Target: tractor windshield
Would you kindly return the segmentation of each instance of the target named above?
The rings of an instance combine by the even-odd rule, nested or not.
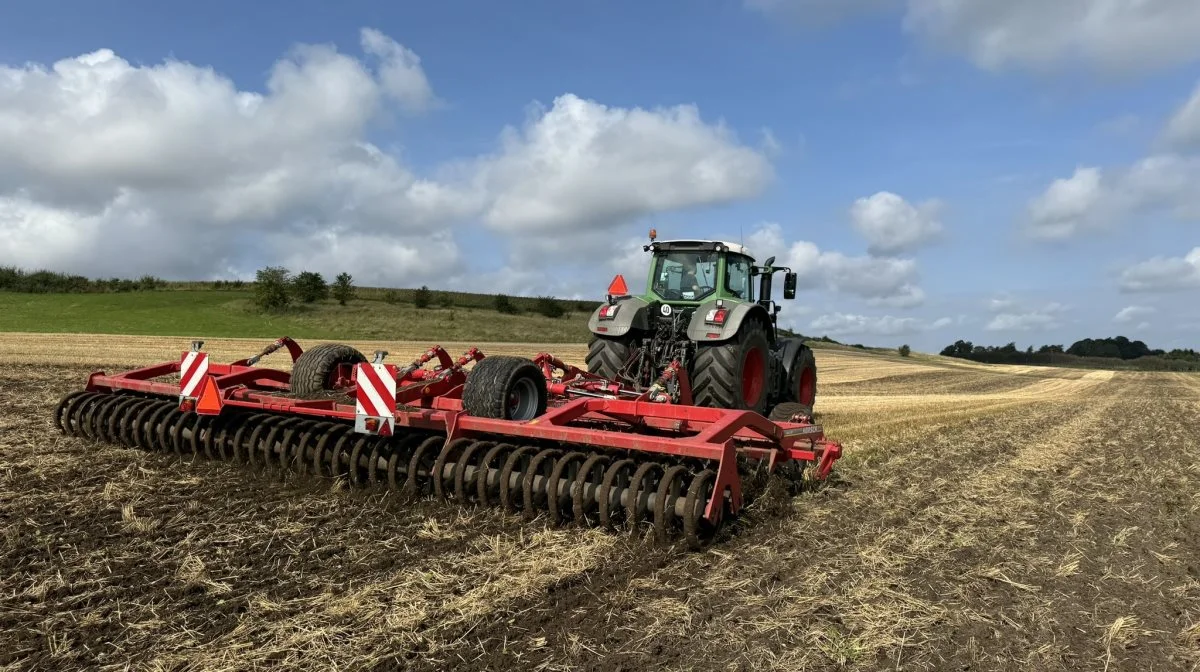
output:
[[[674,251],[657,256],[654,269],[652,291],[665,300],[701,300],[715,292],[720,255],[716,252],[698,251]]]

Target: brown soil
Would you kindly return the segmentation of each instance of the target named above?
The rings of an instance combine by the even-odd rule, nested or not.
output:
[[[689,553],[621,536],[434,503],[400,505],[380,493],[347,490],[332,482],[249,472],[223,463],[191,462],[62,437],[53,431],[49,413],[58,397],[81,384],[88,368],[6,364],[0,370],[0,643],[0,669],[242,669],[276,663],[288,669],[604,669],[1200,670],[1200,422],[1200,379],[1178,374],[1121,373],[1078,380],[1053,373],[1009,387],[954,394],[935,368],[875,389],[843,396],[830,384],[824,421],[831,435],[852,437],[830,484],[794,498],[766,495],[748,510],[735,535],[705,553]],[[918,404],[895,396],[925,393],[929,401]]]

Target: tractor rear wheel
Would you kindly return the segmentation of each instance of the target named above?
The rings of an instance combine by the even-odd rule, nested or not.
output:
[[[589,372],[614,381],[619,381],[620,372],[624,367],[633,352],[632,340],[627,337],[609,337],[593,335],[591,339],[585,361]]]
[[[728,341],[716,344],[698,343],[694,369],[691,376],[693,396],[696,404],[701,406],[747,410],[763,413],[766,409],[769,392],[768,386],[771,351],[768,339],[762,325],[756,321],[749,321],[742,324],[736,336]]]
[[[291,376],[291,392],[302,395],[318,394],[336,388],[342,365],[353,365],[368,361],[360,351],[350,346],[336,343],[319,344],[304,351],[294,364]]]

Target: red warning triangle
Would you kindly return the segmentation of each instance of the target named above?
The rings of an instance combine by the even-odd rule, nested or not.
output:
[[[608,294],[614,296],[624,296],[628,294],[628,288],[622,274],[617,274],[608,288]]]
[[[195,412],[202,415],[215,415],[220,413],[222,408],[222,398],[212,376],[206,376],[202,385],[202,390],[197,402]]]

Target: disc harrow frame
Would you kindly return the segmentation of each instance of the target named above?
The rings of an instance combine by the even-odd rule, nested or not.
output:
[[[320,398],[299,398],[291,394],[289,372],[254,366],[265,356],[286,347],[294,363],[305,351],[285,336],[254,356],[227,364],[208,362],[198,385],[169,379],[188,374],[204,343],[197,341],[177,360],[114,374],[92,372],[83,389],[64,396],[53,413],[56,426],[66,434],[143,449],[238,462],[258,468],[283,468],[323,477],[343,478],[355,486],[382,486],[408,497],[434,497],[474,505],[496,505],[529,519],[546,512],[554,522],[640,530],[651,527],[657,540],[667,542],[681,536],[694,548],[708,544],[719,527],[737,515],[744,505],[739,465],[756,463],[771,471],[784,462],[799,462],[818,480],[826,478],[843,449],[806,416],[776,423],[754,412],[673,404],[651,391],[639,393],[569,365],[545,352],[528,361],[545,376],[545,411],[530,419],[518,420],[468,413],[462,396],[470,381],[470,365],[486,358],[476,347],[455,359],[438,345],[404,368],[381,364],[387,352],[330,377],[345,384]],[[364,411],[365,388],[382,373],[393,378],[392,413],[382,418]]]

